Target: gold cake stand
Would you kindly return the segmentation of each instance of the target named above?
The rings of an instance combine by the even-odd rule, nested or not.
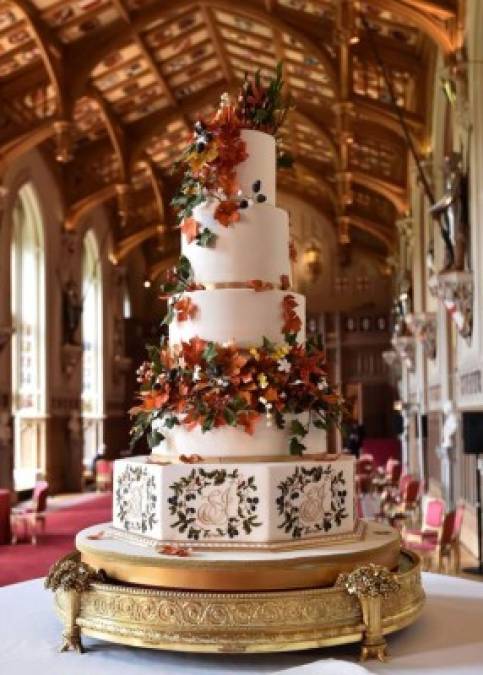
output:
[[[72,648],[82,651],[81,635],[138,647],[189,652],[245,653],[250,652],[279,652],[331,646],[362,641],[361,659],[372,658],[384,659],[386,655],[385,636],[412,623],[421,612],[425,598],[421,583],[421,568],[419,558],[411,552],[401,549],[397,567],[391,571],[386,566],[369,563],[339,575],[335,583],[329,587],[227,592],[196,590],[170,589],[117,581],[106,576],[99,563],[94,567],[82,560],[78,551],[56,563],[49,574],[46,585],[55,591],[55,606],[64,624],[62,651]]]

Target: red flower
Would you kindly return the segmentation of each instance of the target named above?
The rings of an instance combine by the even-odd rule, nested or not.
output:
[[[174,303],[174,307],[176,314],[177,320],[181,322],[190,319],[194,318],[198,310],[197,306],[192,302],[191,298],[187,297],[184,297]]]
[[[297,314],[295,310],[298,304],[294,296],[290,294],[285,296],[282,302],[282,314],[283,320],[282,333],[298,333],[302,327],[302,323],[300,318]]]
[[[214,218],[224,226],[227,227],[232,223],[238,222],[240,218],[238,201],[230,200],[226,200],[220,202],[217,207],[214,214]]]

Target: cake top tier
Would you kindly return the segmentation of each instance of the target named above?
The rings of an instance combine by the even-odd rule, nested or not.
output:
[[[275,135],[286,117],[289,107],[282,95],[282,74],[279,66],[274,78],[264,85],[258,72],[253,79],[246,79],[234,100],[227,94],[223,94],[218,111],[209,119],[200,119],[195,122],[193,135],[180,162],[184,170],[184,175],[178,192],[172,200],[182,230],[190,240],[195,239],[200,246],[212,246],[217,238],[212,231],[201,226],[192,215],[196,207],[205,202],[215,200],[219,204],[214,216],[223,226],[239,221],[240,211],[253,204],[275,204],[275,182],[277,158]]]

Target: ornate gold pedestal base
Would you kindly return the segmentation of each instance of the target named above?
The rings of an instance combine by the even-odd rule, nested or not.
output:
[[[61,566],[83,565],[77,553],[59,562],[49,577],[51,588],[56,591],[56,607],[65,624],[66,646],[82,647],[75,637],[73,628],[78,628],[85,635],[121,644],[165,650],[230,653],[291,651],[362,641],[361,658],[386,658],[385,636],[412,623],[420,613],[424,602],[424,594],[421,584],[419,559],[412,553],[402,550],[398,569],[393,573],[378,565],[368,565],[341,576],[334,587],[261,592],[214,592],[167,590],[92,581],[88,587],[74,592],[71,574],[65,584]],[[73,602],[73,592],[79,602]]]

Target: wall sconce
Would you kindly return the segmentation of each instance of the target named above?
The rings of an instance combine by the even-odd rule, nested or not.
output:
[[[303,255],[303,261],[307,268],[310,276],[312,280],[316,280],[320,275],[322,269],[321,260],[321,252],[319,247],[313,241],[305,251]]]
[[[143,283],[144,288],[147,289],[151,288],[152,283],[149,277],[147,276],[146,276]]]

